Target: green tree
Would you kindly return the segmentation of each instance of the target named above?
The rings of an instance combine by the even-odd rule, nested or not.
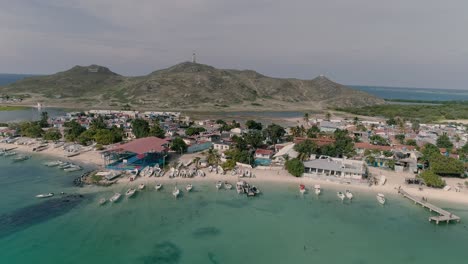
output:
[[[414,132],[418,132],[420,128],[420,122],[417,120],[413,120],[412,123],[412,129]]]
[[[428,161],[435,158],[436,159],[442,156],[438,147],[432,144],[428,143],[426,143],[423,147],[422,152],[423,156],[422,159]]]
[[[279,125],[273,123],[269,125],[263,130],[265,137],[275,144],[279,142],[280,138],[284,136],[286,132],[285,132],[284,128]]]
[[[427,186],[437,188],[443,188],[445,185],[445,181],[438,175],[432,171],[430,170],[426,170],[420,174],[420,176],[424,181]]]
[[[94,141],[94,137],[96,133],[96,130],[89,129],[84,131],[77,137],[75,138],[77,139],[74,140],[83,145],[87,145],[93,141]]]
[[[287,160],[285,164],[287,171],[292,175],[296,177],[301,177],[304,172],[304,167],[303,162],[296,158],[288,160]]]
[[[397,134],[399,135],[395,135],[395,139],[399,141],[400,144],[404,144],[405,136],[404,134]]]
[[[53,129],[51,128],[44,133],[43,138],[43,139],[48,140],[56,141],[61,139],[62,138],[62,134],[56,129]]]
[[[305,124],[309,124],[309,113],[304,113],[303,118]]]
[[[405,143],[405,145],[417,147],[418,146],[416,140],[412,139],[407,139]]]
[[[331,119],[331,115],[328,111],[325,116],[325,119],[328,121],[332,120]]]
[[[160,138],[165,138],[165,130],[162,128],[161,127],[159,123],[154,123],[151,127],[149,131],[149,136],[154,136]]]
[[[147,121],[142,119],[138,119],[140,118],[133,120],[131,124],[132,126],[132,131],[136,138],[140,138],[147,137],[149,133],[149,125]]]
[[[119,132],[118,129],[98,129],[95,134],[93,138],[98,144],[107,145],[115,143],[122,141],[122,136]]]
[[[199,133],[204,132],[207,130],[205,128],[201,127],[190,127],[185,130],[185,134],[189,136],[201,134]]]
[[[386,146],[390,145],[389,144],[388,140],[384,138],[379,135],[372,135],[370,138],[370,142],[375,145]]]
[[[187,150],[187,145],[183,140],[182,138],[178,137],[176,137],[172,142],[170,148],[174,151],[181,153],[185,153]]]
[[[42,136],[43,131],[39,124],[36,122],[25,122],[20,124],[20,133],[22,136],[34,138],[38,138]]]
[[[39,126],[42,128],[48,127],[49,126],[48,121],[48,112],[41,112],[41,117],[39,122]]]
[[[387,125],[392,126],[397,124],[397,120],[396,122],[395,118],[392,117],[390,118],[386,121]]]
[[[87,130],[86,129],[74,120],[67,122],[63,125],[68,129],[65,135],[66,140],[70,141],[74,141],[79,137],[81,133],[82,133]]]
[[[307,137],[312,138],[316,138],[318,133],[320,133],[320,128],[319,130],[318,126],[314,125],[312,127],[308,129],[306,133],[307,135]]]
[[[457,159],[440,155],[440,156],[436,158],[432,158],[429,162],[430,166],[430,169],[435,173],[440,176],[451,176],[460,177],[464,176],[464,166],[463,162]]]
[[[450,140],[446,133],[443,133],[445,134],[439,136],[437,139],[436,143],[437,147],[441,148],[445,148],[449,150],[453,148],[453,144]]]
[[[334,133],[335,143],[331,146],[328,148],[336,155],[329,155],[332,156],[345,156],[350,157],[354,155],[355,155],[354,144],[353,140],[350,136],[349,138],[348,132],[347,130],[343,130],[337,129]],[[334,152],[333,150],[334,147]]]
[[[261,130],[262,130],[263,126],[262,127],[262,123],[254,121],[255,120],[247,120],[245,124],[248,129]]]
[[[309,158],[311,154],[317,153],[318,147],[316,143],[311,140],[306,140],[299,143],[294,146],[294,150],[298,152],[301,155],[299,156],[301,160],[305,160]]]
[[[106,129],[107,127],[102,116],[98,116],[92,120],[90,124],[90,128],[89,129],[95,130],[102,129]]]
[[[359,119],[357,116],[353,118],[353,123],[355,126],[359,124]]]
[[[257,130],[252,130],[245,134],[244,137],[245,142],[250,145],[254,148],[256,148],[260,147],[263,143],[264,139],[265,139],[261,131]]]
[[[243,137],[235,135],[230,139],[232,139],[234,148],[238,149],[239,150],[247,150],[248,146],[247,142],[246,141]]]
[[[208,164],[215,165],[219,164],[221,157],[218,152],[217,150],[213,149],[209,149],[207,155],[207,160]]]

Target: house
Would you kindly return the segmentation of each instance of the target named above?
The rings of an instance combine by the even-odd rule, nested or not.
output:
[[[255,159],[270,159],[274,153],[273,150],[265,149],[257,149],[255,152]]]
[[[294,149],[295,144],[293,143],[291,144],[283,146],[280,150],[279,148],[278,152],[273,156],[273,163],[280,164],[278,165],[283,165],[286,161],[287,158],[291,159],[293,158],[297,158],[299,155],[300,154],[296,151]]]
[[[321,121],[320,124],[320,131],[323,132],[333,132],[337,130],[337,129],[341,129],[343,128],[341,122],[335,122],[325,121]]]
[[[303,176],[309,177],[318,176],[333,177],[360,180],[367,177],[367,168],[365,162],[356,160],[343,159],[335,158],[327,158],[322,158],[308,161],[304,162],[305,171]]]
[[[218,152],[223,152],[229,150],[231,147],[231,143],[226,141],[218,141],[213,143],[213,147],[214,149],[220,151]]]

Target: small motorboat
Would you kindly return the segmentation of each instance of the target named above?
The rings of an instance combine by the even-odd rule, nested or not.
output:
[[[61,165],[63,162],[59,160],[55,161],[52,161],[44,163],[45,166],[49,167],[53,167]]]
[[[72,172],[82,170],[82,167],[81,167],[77,165],[73,165],[68,168],[64,169],[65,172]]]
[[[380,204],[384,205],[386,201],[384,194],[380,193],[379,192],[376,196],[377,200]]]
[[[120,193],[116,193],[108,200],[111,202],[115,202],[119,200],[121,196],[121,195]]]
[[[185,188],[187,192],[189,192],[193,189],[193,185],[191,184],[187,184],[187,186]]]
[[[237,181],[236,188],[238,194],[239,194],[244,192],[244,188],[245,182],[243,181],[239,181],[238,183]]]
[[[31,156],[18,155],[17,157],[13,158],[13,162],[17,162],[24,161],[30,159]]]
[[[232,189],[233,186],[229,183],[227,181],[225,182],[224,183],[225,188],[229,190]]]
[[[139,190],[143,190],[145,188],[145,184],[140,184],[138,187]]]
[[[318,184],[317,183],[314,187],[316,196],[317,195],[320,195],[321,191],[321,186]]]
[[[353,194],[348,190],[346,190],[345,193],[346,197],[350,200],[353,198]]]
[[[45,194],[40,194],[36,195],[36,198],[48,198],[54,196],[54,193],[47,193]]]
[[[260,191],[256,186],[252,185],[253,186],[249,189],[255,193],[255,195],[260,194]]]
[[[107,199],[103,198],[102,197],[99,201],[99,205],[104,205],[107,201]]]
[[[155,188],[158,192],[162,187],[164,185],[160,184],[156,184]]]
[[[131,197],[136,193],[136,189],[132,188],[130,188],[130,190],[129,188],[125,194],[126,196],[130,198]]]
[[[224,184],[220,181],[218,181],[215,186],[217,186],[215,187],[219,190],[222,186]]]
[[[180,191],[177,187],[176,185],[172,193],[175,198],[177,198],[179,196],[180,192]]]
[[[299,186],[299,190],[301,194],[304,194],[306,192],[306,188],[304,184],[300,184]]]
[[[339,198],[343,201],[345,198],[345,194],[344,196],[343,192],[337,192],[337,194],[338,198]]]

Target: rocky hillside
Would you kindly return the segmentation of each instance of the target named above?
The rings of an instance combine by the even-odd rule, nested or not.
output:
[[[41,99],[55,105],[58,101],[71,103],[76,102],[87,103],[93,106],[108,107],[118,107],[127,103],[136,108],[169,109],[188,109],[199,110],[215,108],[266,109],[297,109],[356,106],[364,106],[384,103],[384,101],[364,92],[358,91],[336,83],[323,76],[318,77],[312,80],[282,79],[265,76],[254,71],[246,70],[242,71],[218,69],[211,66],[195,63],[185,62],[166,69],[156,71],[146,76],[134,77],[124,77],[112,72],[107,68],[95,65],[86,67],[76,66],[69,70],[52,75],[28,78],[14,83],[0,89],[0,93],[26,93],[35,95],[36,100]]]

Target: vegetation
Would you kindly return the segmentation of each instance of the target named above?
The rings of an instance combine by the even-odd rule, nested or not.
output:
[[[20,135],[22,136],[34,138],[38,138],[42,136],[43,131],[42,129],[37,122],[24,122],[19,125],[20,129]]]
[[[75,141],[82,133],[86,131],[86,129],[74,120],[65,123],[64,126],[64,127],[68,128],[67,133],[66,131],[65,137],[67,141]]]
[[[280,138],[284,136],[286,132],[283,127],[282,127],[279,125],[273,123],[273,124],[268,125],[263,131],[265,137],[274,144],[278,143],[280,139]]]
[[[152,125],[154,126],[151,126],[149,132],[149,136],[154,136],[160,138],[165,138],[165,132],[163,128],[161,128],[160,124],[157,122]]]
[[[298,152],[300,154],[299,159],[301,160],[305,160],[309,158],[311,154],[317,153],[318,149],[318,147],[316,143],[311,140],[306,140],[304,141],[299,143],[294,146],[294,150]]]
[[[53,129],[51,128],[44,133],[43,138],[43,139],[47,140],[56,141],[60,140],[62,138],[62,134],[57,129]]]
[[[435,173],[440,176],[448,176],[463,177],[464,175],[464,166],[463,162],[454,158],[448,157],[441,155],[440,155],[436,157],[438,158],[434,158],[429,161],[430,165],[430,169]]]
[[[134,134],[136,138],[141,138],[146,137],[148,136],[150,131],[149,124],[146,120],[140,119],[139,118],[134,120],[131,122],[133,134]]]
[[[288,160],[287,160],[285,164],[287,171],[292,175],[296,177],[301,177],[304,172],[304,167],[303,162],[296,158]]]
[[[181,154],[186,152],[187,150],[187,145],[182,138],[178,137],[176,137],[172,142],[170,147],[171,149],[172,150],[181,153]]]
[[[245,124],[248,129],[261,130],[262,130],[263,126],[262,127],[262,123],[254,121],[255,120],[250,120],[246,121],[246,124]]]
[[[424,181],[427,186],[437,188],[443,188],[445,185],[445,181],[438,175],[431,170],[426,170],[420,174],[420,176]]]
[[[441,104],[435,105],[420,105],[390,104],[359,107],[353,107],[337,108],[336,110],[352,113],[353,114],[369,116],[381,116],[387,118],[393,119],[396,117],[400,117],[406,120],[416,120],[425,123],[442,120],[461,119],[468,119],[468,102],[442,102]],[[414,129],[419,129],[419,125],[415,125]],[[393,124],[387,122],[389,125]]]
[[[405,145],[411,146],[418,147],[416,140],[412,139],[408,139],[407,141],[406,139]]]
[[[38,121],[38,125],[42,128],[45,128],[49,126],[48,121],[48,112],[41,112],[41,117],[39,123]]]
[[[379,135],[372,135],[370,138],[371,143],[375,145],[386,146],[390,145],[389,144],[388,140],[384,138]]]
[[[189,127],[185,130],[185,134],[189,136],[201,134],[199,133],[204,132],[207,130],[205,128],[201,127],[191,127],[193,126]]]
[[[316,138],[319,133],[320,133],[320,129],[317,125],[313,125],[312,127],[308,129],[306,133],[307,135],[307,137],[312,138]]]
[[[404,144],[405,142],[405,135],[403,134],[397,134],[399,135],[395,135],[395,139],[398,140],[398,141],[400,144]]]
[[[241,150],[236,148],[226,151],[225,153],[229,158],[235,162],[238,162],[246,164],[251,164],[254,159],[253,158],[253,153],[247,150]]]
[[[265,139],[261,131],[255,130],[253,130],[243,135],[245,142],[246,143],[254,148],[256,148],[260,147]]]
[[[449,150],[451,150],[453,147],[453,143],[452,143],[447,135],[447,134],[443,133],[445,134],[439,136],[437,139],[436,143],[437,147],[441,148],[445,148]]]
[[[28,109],[28,107],[18,106],[14,106],[0,105],[0,111],[10,111],[23,110]]]

